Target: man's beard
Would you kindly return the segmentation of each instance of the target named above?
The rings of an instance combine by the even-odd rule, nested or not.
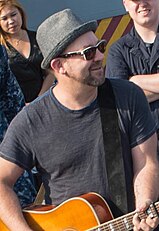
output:
[[[105,80],[104,73],[101,77],[100,75],[100,78],[95,78],[91,75],[87,76],[83,81],[84,84],[91,86],[97,87],[103,84]]]
[[[86,76],[78,78],[74,75],[71,75],[71,74],[67,72],[66,74],[65,72],[66,76],[67,76],[72,79],[73,79],[78,82],[81,83],[83,83],[85,85],[97,87],[103,84],[105,80],[104,72],[103,68],[100,72],[98,77],[91,75],[91,71],[88,72],[90,73]]]

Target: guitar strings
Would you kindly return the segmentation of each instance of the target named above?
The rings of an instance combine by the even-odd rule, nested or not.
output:
[[[118,219],[115,222],[115,220],[112,220],[106,223],[107,224],[102,224],[99,226],[92,229],[89,229],[89,231],[100,231],[104,230],[102,231],[117,230],[123,231],[127,230],[131,230],[133,228],[132,221],[132,213],[129,215],[127,215],[127,218],[125,223],[124,218],[120,221],[119,222],[117,221],[118,220],[122,219],[120,218],[122,217],[116,218]],[[133,216],[135,213],[136,212],[133,212]]]
[[[133,226],[132,221],[132,219],[136,212],[135,211],[133,212],[128,214],[128,215],[120,217],[114,220],[112,220],[93,228],[88,230],[89,231],[103,231],[118,230],[123,231],[128,230],[132,230]],[[151,213],[153,214],[153,218],[154,217],[158,216],[154,208],[153,210],[152,208]],[[139,213],[140,217],[144,218],[146,217],[146,213]],[[159,201],[155,206],[157,211],[159,210]]]

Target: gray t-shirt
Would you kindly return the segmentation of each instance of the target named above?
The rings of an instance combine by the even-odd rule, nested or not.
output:
[[[0,147],[0,156],[13,162],[26,169],[30,169],[35,165],[43,177],[44,184],[46,189],[46,199],[48,203],[58,204],[71,197],[92,191],[96,192],[106,198],[108,193],[107,177],[105,163],[105,157],[99,107],[97,99],[85,108],[80,110],[70,110],[59,103],[52,93],[52,88],[47,93],[40,97],[21,111],[12,122],[8,130],[3,142]],[[132,180],[132,162],[130,149],[138,144],[143,142],[151,136],[155,131],[155,125],[152,119],[148,104],[142,91],[132,83],[122,80],[111,80],[112,85],[116,99],[117,109],[119,116],[119,125],[121,132],[122,143],[124,151],[124,161],[126,164],[127,187],[131,190],[133,185]],[[132,204],[133,199],[131,198],[130,204]]]

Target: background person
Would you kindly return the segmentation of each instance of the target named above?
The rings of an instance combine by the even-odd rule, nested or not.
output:
[[[113,195],[110,195],[111,186],[107,177],[106,157],[111,154],[104,151],[103,134],[100,113],[99,103],[101,99],[110,103],[114,100],[111,94],[111,88],[114,95],[119,124],[116,128],[120,130],[124,164],[127,196],[128,196],[128,211],[138,208],[142,212],[147,208],[151,201],[157,200],[159,193],[159,181],[158,164],[156,150],[157,143],[155,123],[152,118],[147,101],[141,89],[134,84],[127,81],[111,80],[105,79],[102,64],[107,43],[103,40],[99,41],[94,32],[97,27],[96,21],[92,21],[83,23],[70,9],[66,9],[51,16],[42,23],[38,29],[37,34],[37,40],[43,53],[44,59],[41,67],[51,69],[57,80],[57,84],[44,94],[26,107],[18,114],[9,127],[5,137],[0,147],[0,167],[2,170],[0,173],[0,198],[1,202],[0,211],[0,217],[10,230],[14,231],[18,229],[27,231],[34,230],[29,227],[24,219],[17,199],[12,189],[13,184],[22,172],[26,169],[31,169],[35,165],[41,175],[45,189],[45,199],[47,204],[53,204],[57,205],[71,197],[94,191],[110,201]],[[156,217],[139,220],[137,213],[133,220],[136,230],[151,230],[159,224],[159,219]],[[119,187],[119,177],[118,175],[115,184]],[[16,136],[13,136],[13,130],[16,130]],[[124,92],[124,98],[120,97]],[[111,156],[112,161],[115,156]],[[14,218],[12,215],[14,211]]]
[[[8,63],[6,51],[4,47],[0,45],[0,142],[2,142],[5,133],[11,121],[22,108],[23,108],[24,104],[24,97],[18,84],[13,74],[10,70]]]
[[[21,88],[25,98],[25,102],[30,102],[43,93],[53,84],[54,79],[52,75],[45,71],[41,69],[41,62],[43,57],[36,41],[36,32],[28,30],[26,24],[26,18],[25,13],[22,7],[17,0],[0,0],[0,36],[1,44],[6,46],[10,62],[10,66],[12,71],[16,77],[19,84]]]
[[[1,143],[3,139],[7,129],[9,125],[12,120],[23,107],[25,106],[24,97],[18,84],[14,76],[9,67],[8,63],[8,59],[6,51],[4,47],[0,45],[0,143]],[[33,184],[32,180],[32,176],[30,172],[25,171],[23,175],[18,179],[14,187],[14,189],[17,194],[20,201],[21,206],[23,207],[27,205],[32,203],[34,200],[36,195],[36,191]]]
[[[158,131],[159,129],[159,52],[158,54],[159,46],[159,35],[158,31],[159,19],[159,0],[153,0],[150,1],[146,0],[141,0],[137,1],[123,0],[124,7],[129,13],[134,22],[134,26],[130,32],[126,35],[121,38],[110,47],[107,58],[106,67],[106,72],[105,74],[107,78],[112,78],[112,77],[129,80],[133,82],[142,88],[145,94],[150,105],[151,110],[152,114],[157,126]]]

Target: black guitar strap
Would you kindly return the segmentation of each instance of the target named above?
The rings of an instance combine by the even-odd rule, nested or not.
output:
[[[126,190],[125,175],[122,150],[121,144],[121,140],[118,121],[118,114],[116,109],[115,98],[112,87],[110,81],[111,80],[106,79],[105,83],[101,86],[99,88],[98,96],[98,100],[100,108],[101,120],[102,124],[103,134],[106,162],[106,167],[107,171],[108,183],[112,202],[124,213],[127,213],[127,195]]]

